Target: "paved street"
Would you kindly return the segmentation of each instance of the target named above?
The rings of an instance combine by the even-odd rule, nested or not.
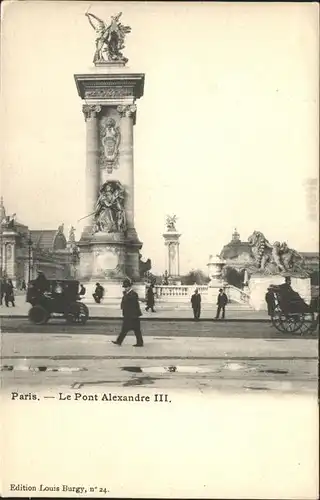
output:
[[[182,302],[160,302],[156,301],[155,312],[145,312],[145,304],[141,302],[141,307],[143,314],[143,319],[190,319],[194,316],[188,299]],[[119,300],[105,300],[100,304],[94,303],[93,299],[85,298],[83,301],[89,309],[90,319],[110,318],[120,318],[122,314],[120,308]],[[232,303],[227,306],[226,313],[227,320],[269,320],[266,311],[254,311],[246,306]],[[26,303],[24,294],[16,296],[15,307],[6,307],[4,304],[0,309],[0,317],[12,316],[15,317],[26,317],[30,308],[30,304]],[[201,318],[209,320],[215,316],[216,310],[216,305],[207,303],[202,303]]]
[[[268,323],[231,323],[202,321],[196,324],[192,321],[146,321],[142,324],[145,337],[145,348],[134,348],[135,339],[131,334],[120,348],[111,342],[119,330],[121,321],[91,321],[84,327],[71,327],[60,321],[36,328],[25,319],[2,319],[2,372],[3,388],[19,389],[36,386],[54,388],[62,386],[74,389],[97,386],[103,390],[119,387],[141,386],[165,389],[189,388],[200,390],[214,389],[231,391],[276,390],[293,392],[316,391],[317,381],[317,340],[311,336],[303,338],[278,334]]]
[[[191,319],[171,320],[173,319],[147,319],[143,318],[141,322],[143,334],[147,336],[151,335],[163,337],[181,336],[185,337],[238,338],[256,338],[277,339],[300,338],[300,334],[281,333],[274,328],[269,321],[258,320],[254,321],[227,321],[201,320],[197,322]],[[51,319],[47,325],[32,325],[27,318],[6,318],[2,317],[0,321],[2,332],[15,333],[19,332],[24,333],[39,333],[50,334],[55,333],[68,334],[72,334],[76,333],[86,335],[90,334],[101,335],[117,335],[121,327],[121,319],[115,319],[103,318],[88,321],[86,325],[69,325],[62,319]],[[316,333],[304,335],[303,338],[315,339]]]

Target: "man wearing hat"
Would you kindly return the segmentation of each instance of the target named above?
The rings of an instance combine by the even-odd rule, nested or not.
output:
[[[269,286],[265,295],[265,300],[267,304],[268,315],[271,316],[272,316],[275,308],[275,301],[274,294],[271,287]]]
[[[220,313],[222,310],[222,319],[226,318],[225,317],[225,309],[227,302],[228,304],[228,300],[227,296],[222,288],[220,290],[219,288],[219,293],[217,299],[217,310],[215,319],[219,319]]]
[[[139,302],[137,293],[132,290],[132,285],[129,279],[125,279],[123,283],[124,292],[121,303],[121,307],[123,315],[123,319],[121,331],[116,341],[111,341],[115,344],[121,346],[121,345],[127,334],[132,329],[136,337],[136,342],[135,347],[143,347],[143,340],[141,330],[140,322],[140,318],[142,315]]]

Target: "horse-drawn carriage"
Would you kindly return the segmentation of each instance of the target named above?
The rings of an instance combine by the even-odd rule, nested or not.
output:
[[[283,285],[273,285],[269,287],[269,290],[273,295],[274,300],[271,315],[271,319],[272,323],[278,331],[288,333],[296,333],[302,335],[314,332],[317,330],[319,323],[319,298],[317,297],[312,299],[310,305],[305,302],[298,293],[294,291],[291,286]]]
[[[79,294],[79,282],[75,280],[48,280],[44,279],[39,287],[39,282],[35,280],[30,281],[27,291],[26,301],[32,305],[28,315],[31,322],[39,325],[47,323],[51,317],[63,317],[68,323],[83,324],[87,322],[89,315],[89,311],[86,305],[81,302],[81,298]]]

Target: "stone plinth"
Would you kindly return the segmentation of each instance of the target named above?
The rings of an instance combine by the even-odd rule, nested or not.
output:
[[[80,251],[79,279],[88,283],[92,281],[113,280],[121,281],[125,276],[135,281],[139,281],[139,252],[142,246],[136,232],[134,218],[134,156],[133,129],[136,122],[136,99],[142,97],[144,86],[144,74],[127,72],[125,68],[117,68],[111,63],[101,63],[100,67],[89,73],[75,75],[78,94],[84,102],[83,109],[86,125],[86,209],[85,226],[78,244]],[[101,187],[109,183],[119,185],[123,191],[122,213],[124,214],[125,223],[122,229],[103,229],[95,233],[95,214]]]
[[[266,276],[262,275],[252,275],[248,285],[250,297],[249,303],[252,308],[257,311],[267,311],[267,305],[265,301],[265,295],[269,286],[272,285],[279,285],[285,283],[285,278],[280,275],[270,275]],[[305,278],[291,277],[291,286],[294,291],[298,292],[304,301],[309,304],[311,299],[311,282],[310,278]]]

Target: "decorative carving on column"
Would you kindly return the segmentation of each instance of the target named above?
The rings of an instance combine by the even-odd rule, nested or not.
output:
[[[135,104],[131,104],[133,105],[119,105],[117,108],[118,111],[121,117],[133,117],[136,112],[137,108]]]
[[[97,118],[97,116],[101,111],[101,106],[99,105],[87,105],[87,104],[82,106],[82,110],[86,121],[89,119],[93,118]]]
[[[100,136],[101,140],[100,155],[100,168],[106,168],[108,173],[112,173],[113,169],[117,169],[119,166],[119,148],[121,137],[120,128],[116,124],[115,119],[109,117],[104,120],[102,119],[100,122]]]
[[[115,99],[125,97],[134,97],[134,91],[133,87],[110,87],[108,88],[95,88],[85,89],[85,93],[84,97],[87,99],[92,98],[90,99],[108,98]]]

